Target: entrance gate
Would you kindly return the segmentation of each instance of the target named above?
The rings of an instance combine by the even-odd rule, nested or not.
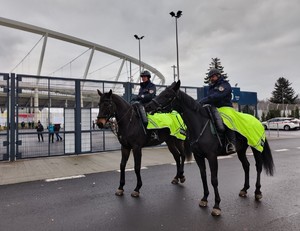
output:
[[[111,88],[114,93],[119,95],[129,102],[132,96],[138,93],[139,84],[124,82],[104,81],[82,80],[78,79],[14,74],[0,73],[0,106],[1,110],[0,119],[0,161],[6,160],[13,161],[18,159],[64,155],[73,155],[116,150],[120,149],[120,145],[116,137],[110,129],[100,129],[96,126],[95,122],[98,112],[98,107],[99,97],[97,89],[103,92],[108,92]],[[50,124],[56,125],[60,125],[59,135],[63,138],[57,140],[54,133],[53,140],[48,128]],[[199,89],[194,87],[182,87],[181,89],[196,99],[197,99]],[[38,133],[36,127],[39,120],[45,129],[42,131],[43,139],[38,140]],[[158,94],[167,86],[157,86],[157,94]]]
[[[1,91],[0,92],[1,101],[0,134],[0,160],[8,160],[13,161],[17,159],[63,155],[72,155],[86,153],[107,151],[120,149],[120,145],[116,137],[110,130],[97,128],[95,122],[98,112],[98,105],[99,97],[97,90],[105,91],[114,87],[120,89],[124,89],[123,83],[84,80],[36,76],[8,74],[0,74]],[[53,141],[48,129],[50,124],[61,126],[59,134],[62,139],[56,139],[56,133],[53,134]],[[36,127],[39,120],[45,129],[42,133],[43,139],[38,140],[38,133]]]

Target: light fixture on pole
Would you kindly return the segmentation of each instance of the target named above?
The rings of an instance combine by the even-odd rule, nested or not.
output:
[[[139,44],[139,74],[141,74],[141,51],[140,40],[144,38],[144,36],[139,37],[139,36],[135,34],[134,37],[138,40]]]
[[[182,11],[177,11],[176,15],[173,11],[169,13],[171,14],[170,15],[173,17],[175,17],[176,33],[176,44],[177,60],[177,77],[179,81],[179,58],[178,43],[178,34],[177,23],[177,19],[181,17],[182,13]]]
[[[284,100],[284,90],[282,87],[282,97],[283,111],[283,115],[281,116],[285,117],[285,113]]]
[[[175,70],[176,66],[174,65],[170,67],[174,68],[173,69],[174,83],[176,80],[176,75]]]

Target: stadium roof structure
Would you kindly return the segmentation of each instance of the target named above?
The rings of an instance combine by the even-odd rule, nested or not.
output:
[[[118,81],[123,68],[126,61],[137,65],[137,66],[141,65],[142,68],[151,71],[154,77],[158,77],[159,81],[161,85],[165,84],[165,77],[157,69],[150,65],[126,54],[118,51],[95,43],[75,37],[65,34],[43,28],[36,26],[13,20],[1,17],[0,18],[0,25],[7,27],[32,33],[43,36],[43,42],[39,58],[37,71],[35,74],[40,76],[42,71],[47,44],[48,37],[49,38],[58,40],[88,48],[90,51],[89,57],[86,62],[85,66],[85,70],[82,76],[83,79],[86,79],[90,71],[90,67],[95,53],[95,51],[101,52],[118,58],[122,60],[121,64],[115,71],[114,81]]]

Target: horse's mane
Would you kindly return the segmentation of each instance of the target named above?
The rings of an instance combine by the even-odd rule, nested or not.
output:
[[[131,106],[130,103],[129,103],[122,97],[116,94],[112,93],[111,98],[112,96],[113,101],[115,98],[116,100],[125,104],[128,106]]]
[[[201,109],[203,109],[202,105],[201,105],[193,98],[184,92],[180,90],[178,92],[179,95],[178,95],[181,100],[185,106],[186,105],[189,109],[190,108],[195,111],[201,111]]]

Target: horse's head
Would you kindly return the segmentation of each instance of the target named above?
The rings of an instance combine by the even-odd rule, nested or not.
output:
[[[172,102],[176,99],[180,86],[180,80],[177,81],[179,82],[174,82],[164,90],[157,96],[153,99],[147,104],[145,106],[145,110],[148,112],[153,113],[159,111],[163,111],[171,105],[172,107]]]
[[[101,93],[100,90],[97,90],[100,97],[99,106],[99,112],[97,118],[97,125],[99,128],[103,128],[110,118],[114,117],[115,116],[116,106],[112,99],[112,90],[111,90],[107,93]]]

